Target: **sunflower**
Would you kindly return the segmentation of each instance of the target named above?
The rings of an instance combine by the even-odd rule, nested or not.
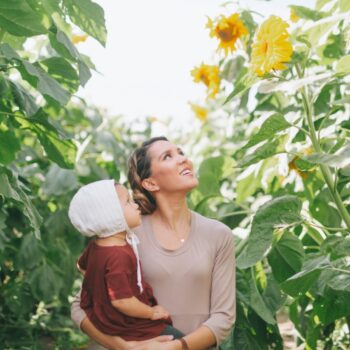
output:
[[[203,123],[207,121],[208,117],[208,111],[206,108],[196,104],[190,103],[189,103],[191,107],[192,110],[198,119]]]
[[[195,67],[191,72],[192,77],[193,77],[195,82],[200,83],[200,82],[204,83],[207,87],[208,97],[214,98],[217,93],[218,93],[220,85],[220,81],[219,70],[218,66],[212,65],[207,65],[202,63],[199,67]]]
[[[248,31],[239,17],[239,14],[235,13],[228,17],[222,16],[218,17],[213,21],[212,19],[208,18],[207,28],[210,28],[210,37],[215,37],[220,40],[218,50],[223,49],[225,52],[226,57],[229,51],[233,52],[236,48],[235,47],[236,41],[242,36],[248,34]]]
[[[275,16],[272,16],[262,23],[256,35],[252,45],[251,64],[251,68],[258,76],[262,76],[272,70],[282,70],[288,67],[283,63],[290,62],[293,50],[290,40],[289,34],[287,30],[288,24],[279,17]]]
[[[74,44],[78,44],[82,42],[85,42],[87,40],[88,36],[89,35],[82,34],[84,35],[73,35],[72,37],[72,41]]]

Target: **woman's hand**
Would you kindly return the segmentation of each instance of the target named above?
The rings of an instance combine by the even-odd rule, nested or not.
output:
[[[169,316],[169,312],[163,307],[159,305],[157,305],[152,307],[153,311],[152,320],[167,319]]]

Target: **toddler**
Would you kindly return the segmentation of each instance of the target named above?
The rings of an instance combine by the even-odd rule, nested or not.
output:
[[[106,334],[119,336],[126,340],[146,340],[162,334],[173,335],[175,339],[180,339],[184,334],[172,326],[168,311],[158,304],[153,295],[152,288],[143,280],[137,247],[138,239],[131,229],[141,224],[141,214],[137,205],[130,197],[127,189],[120,184],[115,184],[114,180],[102,180],[91,183],[80,188],[71,201],[69,209],[69,218],[76,229],[86,236],[97,236],[88,245],[78,261],[78,268],[84,275],[81,296],[81,308],[85,310],[87,316],[97,329]]]

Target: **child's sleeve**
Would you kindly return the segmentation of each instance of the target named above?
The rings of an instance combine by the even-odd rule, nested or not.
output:
[[[109,297],[111,301],[113,300],[129,298],[134,296],[131,285],[132,273],[130,264],[129,257],[123,254],[117,254],[112,258],[108,260],[106,267],[105,279],[107,287]]]
[[[90,243],[85,249],[83,253],[80,257],[77,262],[77,265],[81,268],[79,269],[85,270],[87,269],[87,265],[88,257],[90,249]]]

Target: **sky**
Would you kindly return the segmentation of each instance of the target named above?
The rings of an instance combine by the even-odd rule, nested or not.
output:
[[[209,37],[209,32],[205,27],[208,16],[212,18],[223,13],[235,12],[239,7],[232,2],[223,9],[223,0],[94,0],[104,8],[108,33],[106,49],[91,37],[77,49],[91,57],[99,73],[95,73],[84,89],[80,89],[79,95],[86,98],[88,102],[105,108],[108,113],[114,115],[121,114],[130,119],[154,116],[161,120],[171,118],[179,125],[192,122],[194,117],[188,102],[201,103],[205,100],[205,87],[194,83],[190,74],[191,69],[202,62],[213,64],[218,63],[218,56],[214,54],[217,46],[217,40]],[[276,14],[285,19],[290,18],[288,5],[292,4],[313,7],[316,0],[241,0],[240,7],[258,12],[267,17],[271,14]]]

